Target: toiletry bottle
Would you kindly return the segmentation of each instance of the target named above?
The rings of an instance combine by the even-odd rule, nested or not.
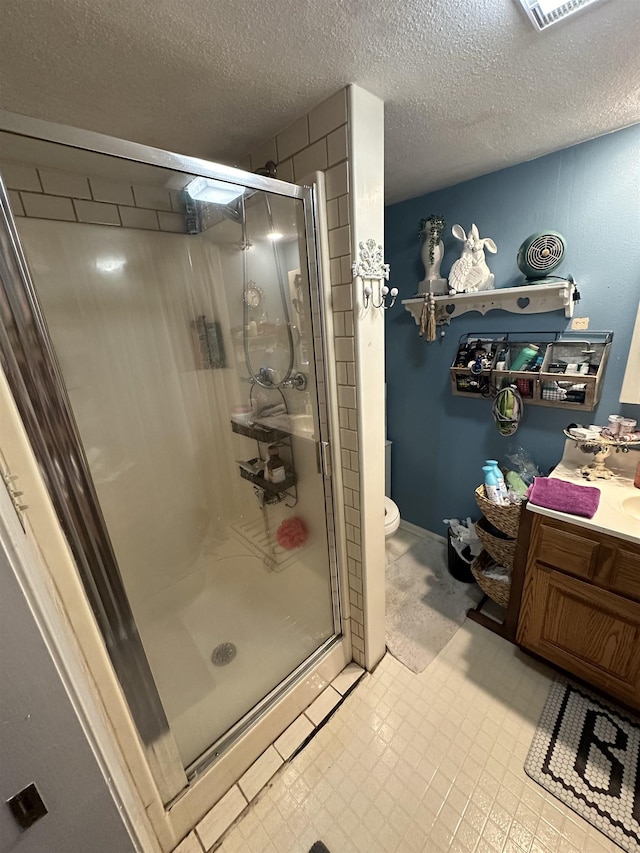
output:
[[[498,464],[497,460],[486,460],[484,465],[489,466],[493,469],[497,482],[497,488],[501,503],[505,504],[509,503],[508,496],[508,490],[501,470]]]
[[[515,358],[511,366],[511,371],[520,371],[523,366],[537,357],[539,348],[536,344],[527,344]]]
[[[269,458],[265,467],[265,478],[272,483],[282,483],[286,478],[286,472],[284,463],[278,453],[278,449],[277,445],[269,445],[268,450]]]
[[[485,488],[485,492],[487,499],[493,503],[498,504],[502,503],[497,484],[497,480],[493,466],[485,465],[482,470],[485,474],[485,478],[484,482]]]
[[[634,481],[634,487],[640,489],[640,461],[637,466]]]

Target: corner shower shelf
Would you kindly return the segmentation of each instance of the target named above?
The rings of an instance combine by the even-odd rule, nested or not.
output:
[[[254,474],[241,466],[238,467],[242,478],[247,480],[256,486],[271,494],[276,495],[284,492],[296,485],[296,475],[289,471],[284,481],[273,483],[264,479],[263,473]]]
[[[434,296],[437,323],[447,322],[469,312],[476,311],[483,315],[492,310],[500,309],[517,314],[529,314],[563,310],[567,318],[572,317],[576,290],[576,284],[565,279],[556,283],[528,285],[452,295]],[[403,300],[402,303],[414,318],[416,325],[420,325],[420,318],[424,302],[424,294]]]
[[[288,438],[288,433],[277,429],[264,426],[256,423],[248,424],[243,424],[232,420],[231,423],[232,431],[236,433],[262,443],[278,443]]]
[[[256,423],[244,424],[231,420],[232,431],[242,436],[256,441],[258,448],[258,456],[246,462],[239,462],[239,471],[241,478],[247,480],[264,493],[263,504],[273,504],[278,503],[288,498],[294,502],[285,505],[292,508],[297,502],[297,480],[291,434],[278,429],[269,427]],[[262,455],[259,448],[261,444],[276,444],[287,449],[287,454],[291,459],[286,469],[287,475],[283,482],[273,483],[265,479],[263,470],[255,470],[255,466],[260,462]]]

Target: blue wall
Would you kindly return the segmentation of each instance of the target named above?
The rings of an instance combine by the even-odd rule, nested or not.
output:
[[[481,480],[481,466],[487,457],[505,461],[505,451],[514,444],[525,447],[544,471],[561,459],[564,443],[562,428],[571,422],[606,423],[607,414],[620,412],[640,419],[640,406],[621,406],[618,400],[640,293],[640,124],[609,135],[421,197],[386,207],[386,259],[391,265],[391,283],[401,290],[397,304],[386,313],[388,439],[392,439],[392,495],[404,519],[443,535],[442,518],[479,516],[472,492]],[[498,287],[514,286],[523,280],[515,261],[518,247],[529,234],[546,229],[558,230],[567,240],[566,258],[556,274],[573,274],[582,296],[574,316],[589,317],[591,330],[614,330],[614,337],[600,405],[591,413],[527,405],[521,427],[513,438],[501,437],[493,422],[489,400],[454,397],[449,390],[449,368],[455,355],[458,339],[464,333],[520,331],[564,331],[569,325],[562,312],[520,316],[501,311],[467,314],[452,322],[443,338],[427,344],[418,334],[418,328],[399,300],[414,294],[423,275],[417,231],[420,218],[439,212],[446,218],[445,255],[440,274],[446,277],[454,260],[459,256],[461,244],[451,236],[451,226],[459,222],[467,231],[475,221],[482,237],[494,238],[499,254],[486,254]]]

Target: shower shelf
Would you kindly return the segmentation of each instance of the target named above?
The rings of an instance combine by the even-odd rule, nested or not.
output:
[[[241,477],[247,480],[256,486],[271,494],[280,494],[295,486],[297,479],[294,473],[289,472],[285,480],[278,483],[273,483],[265,480],[263,474],[253,474],[244,468],[240,466],[239,469]]]
[[[288,438],[289,434],[278,429],[265,427],[257,424],[242,424],[232,420],[231,423],[232,431],[243,436],[250,438],[262,443],[278,443]]]
[[[231,420],[231,426],[233,432],[256,441],[258,446],[258,456],[247,463],[239,463],[240,476],[265,493],[265,504],[278,503],[288,498],[294,502],[285,505],[294,507],[298,500],[297,491],[297,480],[291,434],[275,428],[263,426],[257,423],[249,424],[244,424]],[[250,469],[262,456],[260,449],[260,444],[276,444],[287,449],[287,454],[290,458],[286,479],[281,482],[272,483],[264,479],[264,471],[254,472]]]

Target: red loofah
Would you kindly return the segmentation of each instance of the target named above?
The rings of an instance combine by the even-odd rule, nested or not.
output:
[[[293,518],[285,519],[279,526],[276,533],[277,542],[284,549],[289,550],[300,547],[305,543],[308,537],[308,531],[302,519],[294,516]]]

